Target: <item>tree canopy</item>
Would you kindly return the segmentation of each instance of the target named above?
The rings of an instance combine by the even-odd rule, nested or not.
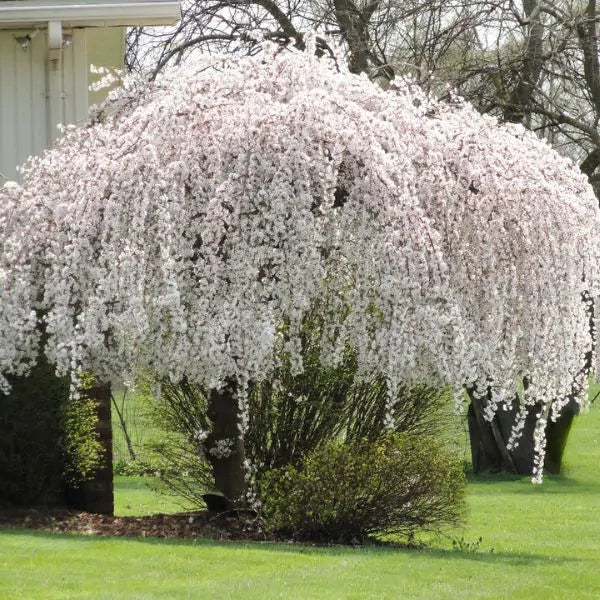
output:
[[[569,162],[520,126],[500,124],[457,99],[449,105],[435,102],[407,83],[385,92],[331,59],[265,45],[266,52],[254,57],[212,56],[167,72],[151,84],[132,77],[84,127],[70,128],[55,147],[26,166],[23,188],[11,183],[0,189],[0,374],[23,373],[37,358],[39,343],[60,374],[88,369],[103,377],[123,378],[140,367],[176,381],[184,377],[215,390],[234,380],[241,391],[249,381],[263,379],[284,355],[301,371],[300,332],[305,315],[317,311],[323,316],[322,361],[334,364],[350,344],[356,351],[360,374],[383,373],[392,387],[407,380],[451,386],[461,402],[465,386],[490,394],[489,414],[513,399],[518,378],[528,378],[523,405],[540,404],[538,452],[543,456],[543,425],[576,389],[583,399],[588,374],[581,366],[594,341],[588,303],[598,295],[598,254],[593,235],[599,224],[597,202],[584,176]]]

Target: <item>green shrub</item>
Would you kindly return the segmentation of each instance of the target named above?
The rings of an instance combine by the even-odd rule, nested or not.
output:
[[[317,310],[312,317],[305,320],[302,330],[302,348],[303,372],[296,375],[282,349],[281,362],[265,381],[249,383],[247,402],[247,428],[244,434],[244,452],[250,466],[250,496],[260,500],[260,482],[267,472],[290,465],[298,467],[307,454],[331,440],[342,439],[349,443],[363,439],[376,440],[390,424],[394,430],[439,439],[449,430],[444,420],[449,410],[450,400],[445,390],[425,385],[407,384],[398,388],[390,403],[389,390],[385,378],[378,375],[367,381],[357,377],[356,351],[348,347],[338,365],[328,366],[321,364],[322,324]],[[199,385],[184,380],[178,383],[163,380],[161,397],[154,404],[155,425],[181,438],[179,455],[167,447],[169,471],[160,470],[165,485],[199,506],[203,505],[202,495],[215,487],[204,457],[206,450],[204,442],[214,426],[207,415],[208,403],[206,391]]]
[[[68,485],[77,485],[84,481],[91,479],[102,464],[105,451],[100,441],[97,429],[98,418],[97,413],[97,402],[85,396],[85,390],[83,390],[80,397],[66,402],[63,408],[63,435],[62,444],[65,456],[64,477]]]
[[[7,396],[0,394],[0,505],[12,505],[25,506],[62,503],[64,499],[63,478],[65,459],[61,443],[64,433],[63,423],[64,407],[69,395],[69,379],[56,377],[52,368],[43,358],[32,370],[30,376],[9,378],[13,389]]]
[[[273,530],[297,540],[344,543],[364,542],[367,537],[389,535],[410,537],[418,530],[436,531],[461,522],[465,511],[464,495],[465,479],[460,463],[432,438],[391,432],[372,442],[366,439],[350,442],[332,441],[307,454],[300,467],[292,466],[267,472],[263,478],[261,488],[264,514],[268,526]]]
[[[250,385],[248,401],[248,428],[244,437],[245,454],[252,466],[256,484],[260,486],[261,479],[269,471],[289,465],[298,466],[307,454],[324,443],[340,438],[349,442],[364,439],[374,440],[382,434],[388,403],[388,392],[385,382],[379,379],[369,382],[353,382],[356,367],[351,356],[335,368],[322,367],[315,360],[306,362],[303,374],[293,376],[282,366],[269,381]],[[166,381],[162,387],[162,395],[155,403],[154,418],[157,426],[179,437],[179,453],[168,445],[155,449],[156,453],[163,452],[170,469],[157,469],[167,487],[198,505],[203,505],[202,495],[213,486],[210,472],[204,459],[203,433],[208,433],[213,426],[207,416],[207,401],[205,393],[200,386],[185,381],[176,385]],[[393,424],[395,431],[434,438],[440,438],[442,416],[450,404],[443,390],[422,386],[400,387],[392,405]]]
[[[390,405],[387,383],[381,376],[369,381],[355,381],[356,365],[353,355],[349,353],[341,364],[335,367],[322,367],[314,356],[305,357],[304,373],[292,376],[286,366],[279,368],[271,380],[251,386],[249,393],[249,420],[245,440],[246,455],[256,467],[258,480],[267,471],[291,464],[297,466],[306,454],[326,442],[340,438],[350,441],[377,439],[386,428],[386,412],[390,413],[393,429],[398,432],[410,432],[421,435],[440,436],[442,413],[450,405],[445,391],[423,385],[401,386]]]
[[[57,377],[53,368],[42,355],[28,376],[10,377],[12,389],[8,395],[0,395],[0,505],[32,506],[37,505],[64,505],[66,501],[66,489],[76,485],[92,477],[102,462],[103,450],[96,427],[98,420],[95,401],[86,397],[85,386],[93,384],[93,378],[86,376],[80,398],[69,399],[70,381],[68,377]]]
[[[154,476],[159,472],[155,465],[150,464],[141,459],[132,460],[118,459],[113,462],[113,472],[115,476],[139,477]]]

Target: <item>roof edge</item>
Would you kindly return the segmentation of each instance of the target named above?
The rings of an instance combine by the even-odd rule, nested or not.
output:
[[[78,27],[142,25],[167,25],[176,23],[181,18],[181,9],[179,0],[129,0],[122,2],[113,2],[109,1],[85,3],[79,2],[66,2],[58,0],[20,0],[18,1],[0,2],[0,28],[9,28],[36,24],[52,21],[62,21],[65,26]]]

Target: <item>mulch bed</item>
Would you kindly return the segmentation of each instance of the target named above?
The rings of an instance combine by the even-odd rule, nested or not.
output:
[[[182,539],[207,538],[216,540],[247,541],[285,541],[265,532],[261,519],[254,516],[216,515],[207,511],[177,514],[162,514],[140,517],[120,517],[94,514],[85,512],[61,509],[52,510],[22,509],[0,510],[0,527],[26,528],[52,532],[107,536],[116,536],[153,537],[167,539]]]

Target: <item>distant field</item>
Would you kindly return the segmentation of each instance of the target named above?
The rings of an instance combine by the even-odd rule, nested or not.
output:
[[[600,404],[598,400],[590,413],[577,418],[567,450],[565,476],[547,479],[542,486],[533,486],[527,479],[491,478],[468,483],[470,514],[467,529],[452,532],[449,537],[432,540],[429,550],[402,550],[371,548],[321,548],[265,544],[219,543],[207,541],[166,542],[148,539],[124,539],[42,534],[4,529],[0,534],[0,599],[73,598],[118,599],[186,598],[301,599],[467,599],[600,599]],[[147,491],[142,480],[118,478],[116,494],[117,511],[122,514],[138,514],[177,509],[176,505]],[[452,551],[451,539],[464,539],[464,552]]]

